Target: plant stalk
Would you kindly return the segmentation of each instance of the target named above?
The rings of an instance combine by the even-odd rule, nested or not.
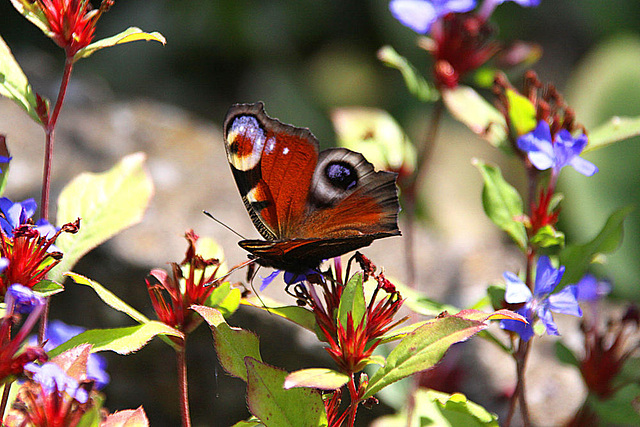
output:
[[[180,410],[183,427],[191,427],[190,413],[189,409],[188,388],[186,357],[186,336],[181,345],[176,350],[177,369],[178,373],[179,391]]]

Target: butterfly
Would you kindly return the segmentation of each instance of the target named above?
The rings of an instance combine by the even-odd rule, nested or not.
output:
[[[235,104],[228,110],[224,123],[224,141],[229,165],[245,206],[254,225],[265,240],[243,240],[238,243],[261,265],[291,272],[301,272],[316,268],[323,261],[369,245],[376,239],[400,235],[397,223],[399,208],[395,173],[378,171],[359,153],[342,148],[332,148],[319,152],[318,141],[308,129],[290,126],[266,115],[262,102],[253,104]]]

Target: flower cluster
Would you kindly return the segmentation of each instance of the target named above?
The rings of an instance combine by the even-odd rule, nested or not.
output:
[[[376,267],[365,257],[357,251],[355,258],[363,268],[363,282],[370,276],[376,280],[377,284],[361,318],[356,318],[349,312],[344,322],[337,318],[338,310],[345,286],[341,276],[341,266],[338,257],[336,261],[336,280],[330,279],[326,280],[318,274],[307,275],[307,284],[300,282],[295,288],[295,296],[309,306],[315,315],[317,324],[329,344],[327,351],[342,371],[349,374],[361,371],[366,365],[374,350],[381,343],[380,338],[389,330],[405,319],[394,321],[394,317],[404,302],[401,295],[382,273],[375,274]],[[319,287],[322,292],[322,299],[318,294],[314,286]]]
[[[538,260],[535,281],[535,287],[533,292],[514,274],[510,272],[505,272],[504,277],[507,284],[505,295],[505,301],[510,304],[525,304],[515,312],[526,318],[528,323],[524,323],[512,320],[501,320],[501,327],[519,334],[523,341],[529,341],[534,336],[533,324],[538,318],[542,321],[549,335],[560,335],[553,318],[552,312],[572,315],[580,317],[582,313],[576,297],[578,289],[576,285],[569,285],[556,292],[554,290],[561,280],[564,272],[564,266],[555,269],[547,256],[541,256]]]
[[[196,243],[199,237],[191,229],[184,234],[188,242],[188,248],[185,255],[185,259],[179,264],[171,263],[172,276],[162,269],[155,269],[147,276],[146,281],[148,291],[155,311],[161,321],[170,326],[185,332],[189,332],[195,329],[201,322],[201,318],[190,309],[191,305],[204,305],[219,281],[216,275],[220,266],[219,259],[205,259],[196,253]]]
[[[46,277],[47,273],[60,262],[62,255],[53,244],[62,232],[76,233],[79,228],[79,219],[72,223],[65,224],[60,230],[56,230],[52,225],[45,221],[33,222],[32,217],[36,209],[36,203],[31,199],[15,203],[3,196],[0,200],[0,225],[2,229],[0,236],[0,255],[4,261],[5,267],[0,276],[0,295],[4,295],[11,284],[20,284],[28,288],[32,288]]]
[[[489,23],[489,18],[496,6],[505,0],[486,0],[477,13],[471,12],[476,6],[476,0],[392,0],[389,6],[392,13],[402,24],[421,34],[430,33],[432,38],[423,46],[434,56],[434,76],[436,84],[442,88],[455,88],[463,77],[470,72],[478,69],[502,49],[502,45],[494,40],[495,28]],[[513,0],[524,6],[531,7],[539,5],[539,0]]]
[[[99,9],[93,9],[90,0],[19,0],[23,8],[43,17],[43,23],[46,27],[47,33],[59,46],[65,50],[68,57],[72,57],[81,49],[89,45],[93,40],[96,24],[101,15],[110,9],[115,0],[102,0]]]

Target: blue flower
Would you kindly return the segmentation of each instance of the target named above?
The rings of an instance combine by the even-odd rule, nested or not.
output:
[[[596,302],[611,292],[612,286],[610,282],[606,281],[598,281],[596,277],[591,274],[587,274],[576,284],[577,288],[577,299],[580,301]]]
[[[526,303],[523,307],[516,311],[528,320],[528,324],[512,320],[501,320],[501,328],[518,333],[523,340],[527,341],[534,335],[533,326],[537,316],[546,327],[547,335],[560,335],[553,318],[552,312],[573,315],[581,318],[582,313],[576,298],[578,290],[576,285],[566,286],[560,292],[552,293],[562,278],[565,269],[563,265],[556,269],[552,266],[550,259],[546,256],[541,256],[538,261],[536,273],[534,293],[513,273],[507,271],[503,275],[507,284],[505,295],[506,302],[511,304]]]
[[[29,288],[19,284],[14,284],[9,287],[5,296],[5,300],[7,304],[7,307],[13,307],[12,312],[20,314],[30,314],[35,308],[44,306],[45,302],[44,298],[34,292]]]
[[[301,283],[307,280],[307,275],[314,274],[319,274],[317,271],[310,269],[305,272],[300,274],[284,271],[284,280],[287,285],[291,285],[297,283]],[[262,283],[260,287],[260,291],[263,291],[266,287],[272,283],[279,274],[283,272],[283,270],[274,270],[271,274],[266,277],[261,278]]]
[[[69,375],[60,367],[54,363],[48,362],[41,366],[34,363],[25,364],[25,370],[33,373],[33,380],[41,385],[44,391],[48,393],[53,393],[57,391],[63,391],[76,400],[81,403],[87,402],[88,398],[88,394],[86,390],[81,388],[77,380]]]
[[[25,224],[34,214],[37,208],[37,205],[34,199],[30,198],[21,202],[13,202],[9,199],[3,196],[0,200],[0,210],[3,215],[0,218],[0,225],[5,233],[8,237],[13,237],[13,230],[22,224]]]
[[[527,153],[530,161],[538,170],[545,170],[551,168],[554,175],[557,176],[559,172],[564,166],[571,165],[577,171],[586,176],[591,176],[599,170],[595,165],[579,156],[586,146],[588,141],[587,136],[583,134],[575,138],[565,129],[560,130],[556,135],[555,139],[552,143],[551,133],[548,123],[542,119],[532,132],[519,137],[517,142],[520,149]]]
[[[86,330],[79,326],[68,325],[60,320],[52,320],[49,324],[45,334],[46,343],[44,347],[45,351],[49,351]],[[101,389],[110,382],[110,376],[106,371],[107,361],[103,356],[93,353],[88,357],[86,376],[95,381],[96,388]]]
[[[394,17],[404,25],[419,33],[424,34],[428,32],[435,21],[441,17],[451,12],[466,12],[475,8],[476,4],[475,0],[392,0],[389,5],[390,10]]]

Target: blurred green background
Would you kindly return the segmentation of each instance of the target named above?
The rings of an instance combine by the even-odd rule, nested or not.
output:
[[[98,23],[97,38],[107,37],[135,24],[146,31],[160,31],[167,39],[167,46],[140,42],[104,50],[77,64],[73,80],[105,90],[114,99],[148,98],[182,106],[208,121],[221,125],[226,110],[232,103],[264,101],[270,115],[289,123],[309,127],[325,147],[334,144],[335,136],[329,119],[331,108],[355,105],[375,106],[390,111],[415,141],[421,140],[431,107],[410,97],[398,72],[383,66],[376,58],[376,50],[388,43],[428,75],[429,57],[415,45],[416,35],[391,17],[387,1],[347,0],[321,2],[312,0],[211,0],[167,1],[120,0]],[[543,57],[534,67],[542,81],[555,83],[576,111],[578,121],[592,129],[614,115],[640,115],[640,3],[636,0],[542,0],[540,7],[528,10],[510,2],[499,7],[492,20],[500,27],[499,38],[505,42],[518,39],[540,43],[544,51]],[[614,209],[640,201],[640,139],[635,138],[584,156],[599,166],[600,172],[590,180],[569,170],[559,178],[565,195],[562,217],[571,242],[581,242],[594,236]],[[29,76],[37,91],[54,98],[63,59],[60,50],[14,10],[9,1],[0,1],[0,32]],[[624,244],[599,273],[613,279],[615,297],[640,301],[637,282],[640,275],[640,209],[636,209],[627,220]],[[477,153],[486,153],[486,143],[463,129],[464,149],[456,153],[468,167],[467,173],[477,173],[467,160]],[[428,189],[426,210],[433,224],[438,224],[439,207],[430,203]],[[438,147],[444,146],[451,137],[445,130],[438,139]],[[497,154],[493,161],[507,165],[512,164]],[[512,82],[519,87],[520,76],[512,75]],[[81,96],[81,90],[68,96]]]

